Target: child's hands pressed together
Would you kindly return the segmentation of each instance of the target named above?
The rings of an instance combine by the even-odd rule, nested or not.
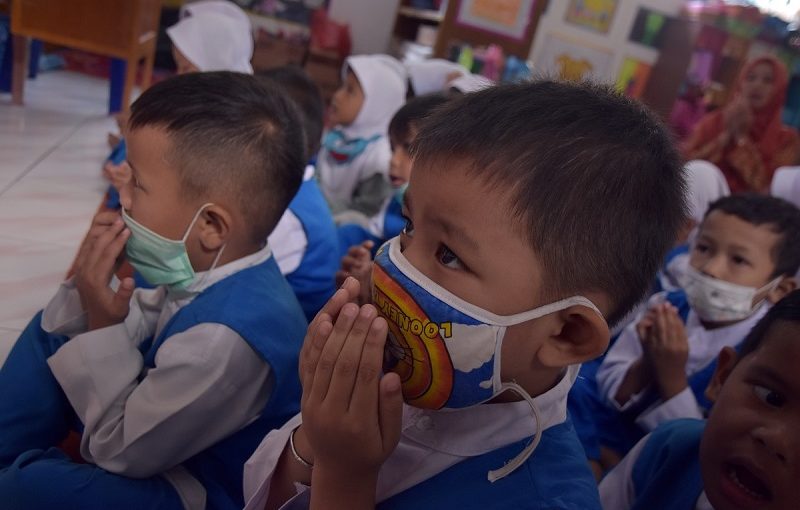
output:
[[[120,282],[119,288],[114,292],[109,285],[114,273],[119,266],[130,232],[117,212],[102,212],[95,216],[91,228],[79,250],[75,270],[75,284],[80,296],[82,305],[88,316],[89,330],[98,329],[122,322],[127,316],[129,311],[129,302],[135,286],[133,278],[126,278]]]
[[[336,282],[338,286],[349,276],[354,277],[360,285],[361,291],[358,297],[358,304],[362,305],[371,302],[370,290],[371,286],[372,260],[371,251],[374,246],[374,242],[369,240],[359,245],[350,247],[347,254],[342,259],[341,264],[341,268],[336,275]]]
[[[403,403],[399,377],[393,373],[382,375],[382,362],[388,327],[372,305],[358,306],[349,301],[342,306],[334,323],[329,315],[321,313],[315,320],[301,354],[301,364],[303,391],[301,410],[303,418],[302,433],[313,451],[312,492],[312,507],[334,508],[337,502],[349,508],[373,508],[378,471],[397,445],[400,435]],[[350,290],[358,286],[354,280],[347,280],[354,283]]]
[[[647,321],[649,327],[643,329],[647,335],[640,335],[645,355],[654,372],[654,378],[663,399],[668,400],[682,391],[687,387],[686,366],[689,350],[688,339],[685,327],[675,307],[668,303],[656,305],[641,322]]]

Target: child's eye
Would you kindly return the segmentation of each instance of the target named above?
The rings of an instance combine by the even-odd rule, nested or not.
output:
[[[757,384],[753,386],[753,390],[757,397],[765,403],[773,407],[780,408],[785,404],[785,400],[784,396],[766,387]]]
[[[414,226],[412,220],[406,216],[403,216],[404,220],[405,220],[405,224],[401,233],[409,237],[413,237],[414,230]]]
[[[734,256],[733,255],[732,260],[736,265],[746,265],[750,263],[747,260],[740,256]]]
[[[449,268],[454,269],[463,269],[464,267],[457,255],[450,250],[446,245],[441,245],[436,255],[440,263]]]
[[[699,244],[696,244],[694,250],[700,253],[706,253],[709,249],[707,245],[698,243]]]

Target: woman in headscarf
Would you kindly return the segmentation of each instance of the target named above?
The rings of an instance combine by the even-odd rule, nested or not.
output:
[[[684,146],[684,154],[687,159],[703,159],[713,163],[721,169],[733,193],[750,191],[767,193],[774,172],[778,167],[795,164],[800,156],[800,136],[795,129],[782,124],[781,113],[788,85],[788,78],[785,66],[775,57],[763,56],[746,63],[734,90],[733,98],[727,106],[704,117]]]

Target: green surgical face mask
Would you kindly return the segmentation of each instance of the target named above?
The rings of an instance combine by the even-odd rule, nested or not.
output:
[[[123,220],[131,234],[126,244],[126,255],[128,260],[147,282],[154,286],[167,285],[173,288],[184,289],[195,280],[195,272],[189,259],[185,244],[191,230],[203,210],[213,204],[208,203],[202,206],[195,214],[182,239],[178,240],[168,239],[156,233],[132,219],[123,208],[122,213]]]

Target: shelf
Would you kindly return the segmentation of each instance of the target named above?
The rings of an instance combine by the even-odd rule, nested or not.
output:
[[[404,6],[399,8],[398,14],[405,17],[434,22],[439,23],[443,20],[444,16],[441,12],[434,10],[413,8],[413,7]]]

